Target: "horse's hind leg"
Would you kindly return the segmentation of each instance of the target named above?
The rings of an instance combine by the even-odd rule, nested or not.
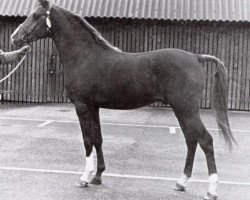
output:
[[[184,170],[184,173],[181,178],[177,181],[175,189],[180,191],[184,191],[188,178],[190,178],[192,173],[193,165],[197,144],[199,143],[206,156],[207,163],[209,174],[209,186],[208,193],[205,197],[205,199],[216,199],[217,197],[216,192],[216,188],[218,179],[215,160],[214,156],[213,143],[213,139],[204,126],[200,118],[198,108],[195,112],[194,110],[188,112],[175,110],[175,113],[179,121],[181,127],[184,134],[187,146],[188,151],[187,152],[186,162]]]
[[[197,141],[195,140],[186,140],[187,148],[187,153],[185,166],[183,175],[178,180],[175,185],[174,189],[178,191],[185,191],[186,184],[189,178],[191,177],[193,168],[194,159],[197,145]]]
[[[218,182],[218,178],[215,160],[213,143],[213,139],[211,135],[208,132],[204,126],[204,134],[200,136],[198,142],[202,149],[205,154],[207,162],[208,169],[209,175],[209,186],[208,191],[204,199],[210,200],[214,200],[217,199],[217,195],[216,191]]]
[[[195,119],[198,117],[193,114],[191,115],[184,114],[181,112],[175,111],[176,116],[178,120],[182,130],[183,131],[187,147],[187,153],[185,166],[184,171],[184,173],[179,180],[178,180],[174,189],[180,191],[185,191],[186,183],[191,176],[192,174],[194,159],[198,141],[198,131],[196,127],[195,126],[193,127],[197,120]]]

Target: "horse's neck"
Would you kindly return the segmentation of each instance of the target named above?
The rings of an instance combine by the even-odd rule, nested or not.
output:
[[[52,32],[52,37],[59,53],[61,59],[63,63],[67,62],[71,62],[77,57],[86,58],[87,56],[91,56],[91,54],[96,54],[96,50],[101,50],[96,43],[95,39],[87,29],[83,27],[77,22],[75,21],[74,17],[69,15],[68,13],[64,13],[64,11],[55,9],[51,12]]]

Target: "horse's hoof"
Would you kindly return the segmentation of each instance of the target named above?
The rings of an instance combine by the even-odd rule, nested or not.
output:
[[[185,187],[184,186],[177,183],[176,182],[175,187],[172,188],[176,191],[179,191],[184,192],[185,191]]]
[[[88,185],[88,183],[84,181],[78,180],[80,181],[76,182],[76,186],[79,187],[87,187]]]
[[[217,200],[217,198],[218,200],[217,195],[212,195],[212,194],[208,192],[205,196],[204,199],[205,200]]]
[[[96,185],[100,185],[102,183],[102,179],[97,177],[94,177],[91,181],[90,183]]]

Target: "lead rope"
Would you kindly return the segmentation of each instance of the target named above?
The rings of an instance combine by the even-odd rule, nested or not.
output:
[[[27,56],[25,55],[20,61],[18,64],[7,76],[0,80],[0,84],[1,83],[10,77],[20,66],[23,62],[24,60]]]

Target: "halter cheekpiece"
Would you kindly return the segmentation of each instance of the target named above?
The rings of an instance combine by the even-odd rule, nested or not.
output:
[[[50,13],[49,9],[48,11],[46,11],[47,16],[46,17],[46,23],[48,30],[52,27],[51,22],[49,18],[50,14]]]

